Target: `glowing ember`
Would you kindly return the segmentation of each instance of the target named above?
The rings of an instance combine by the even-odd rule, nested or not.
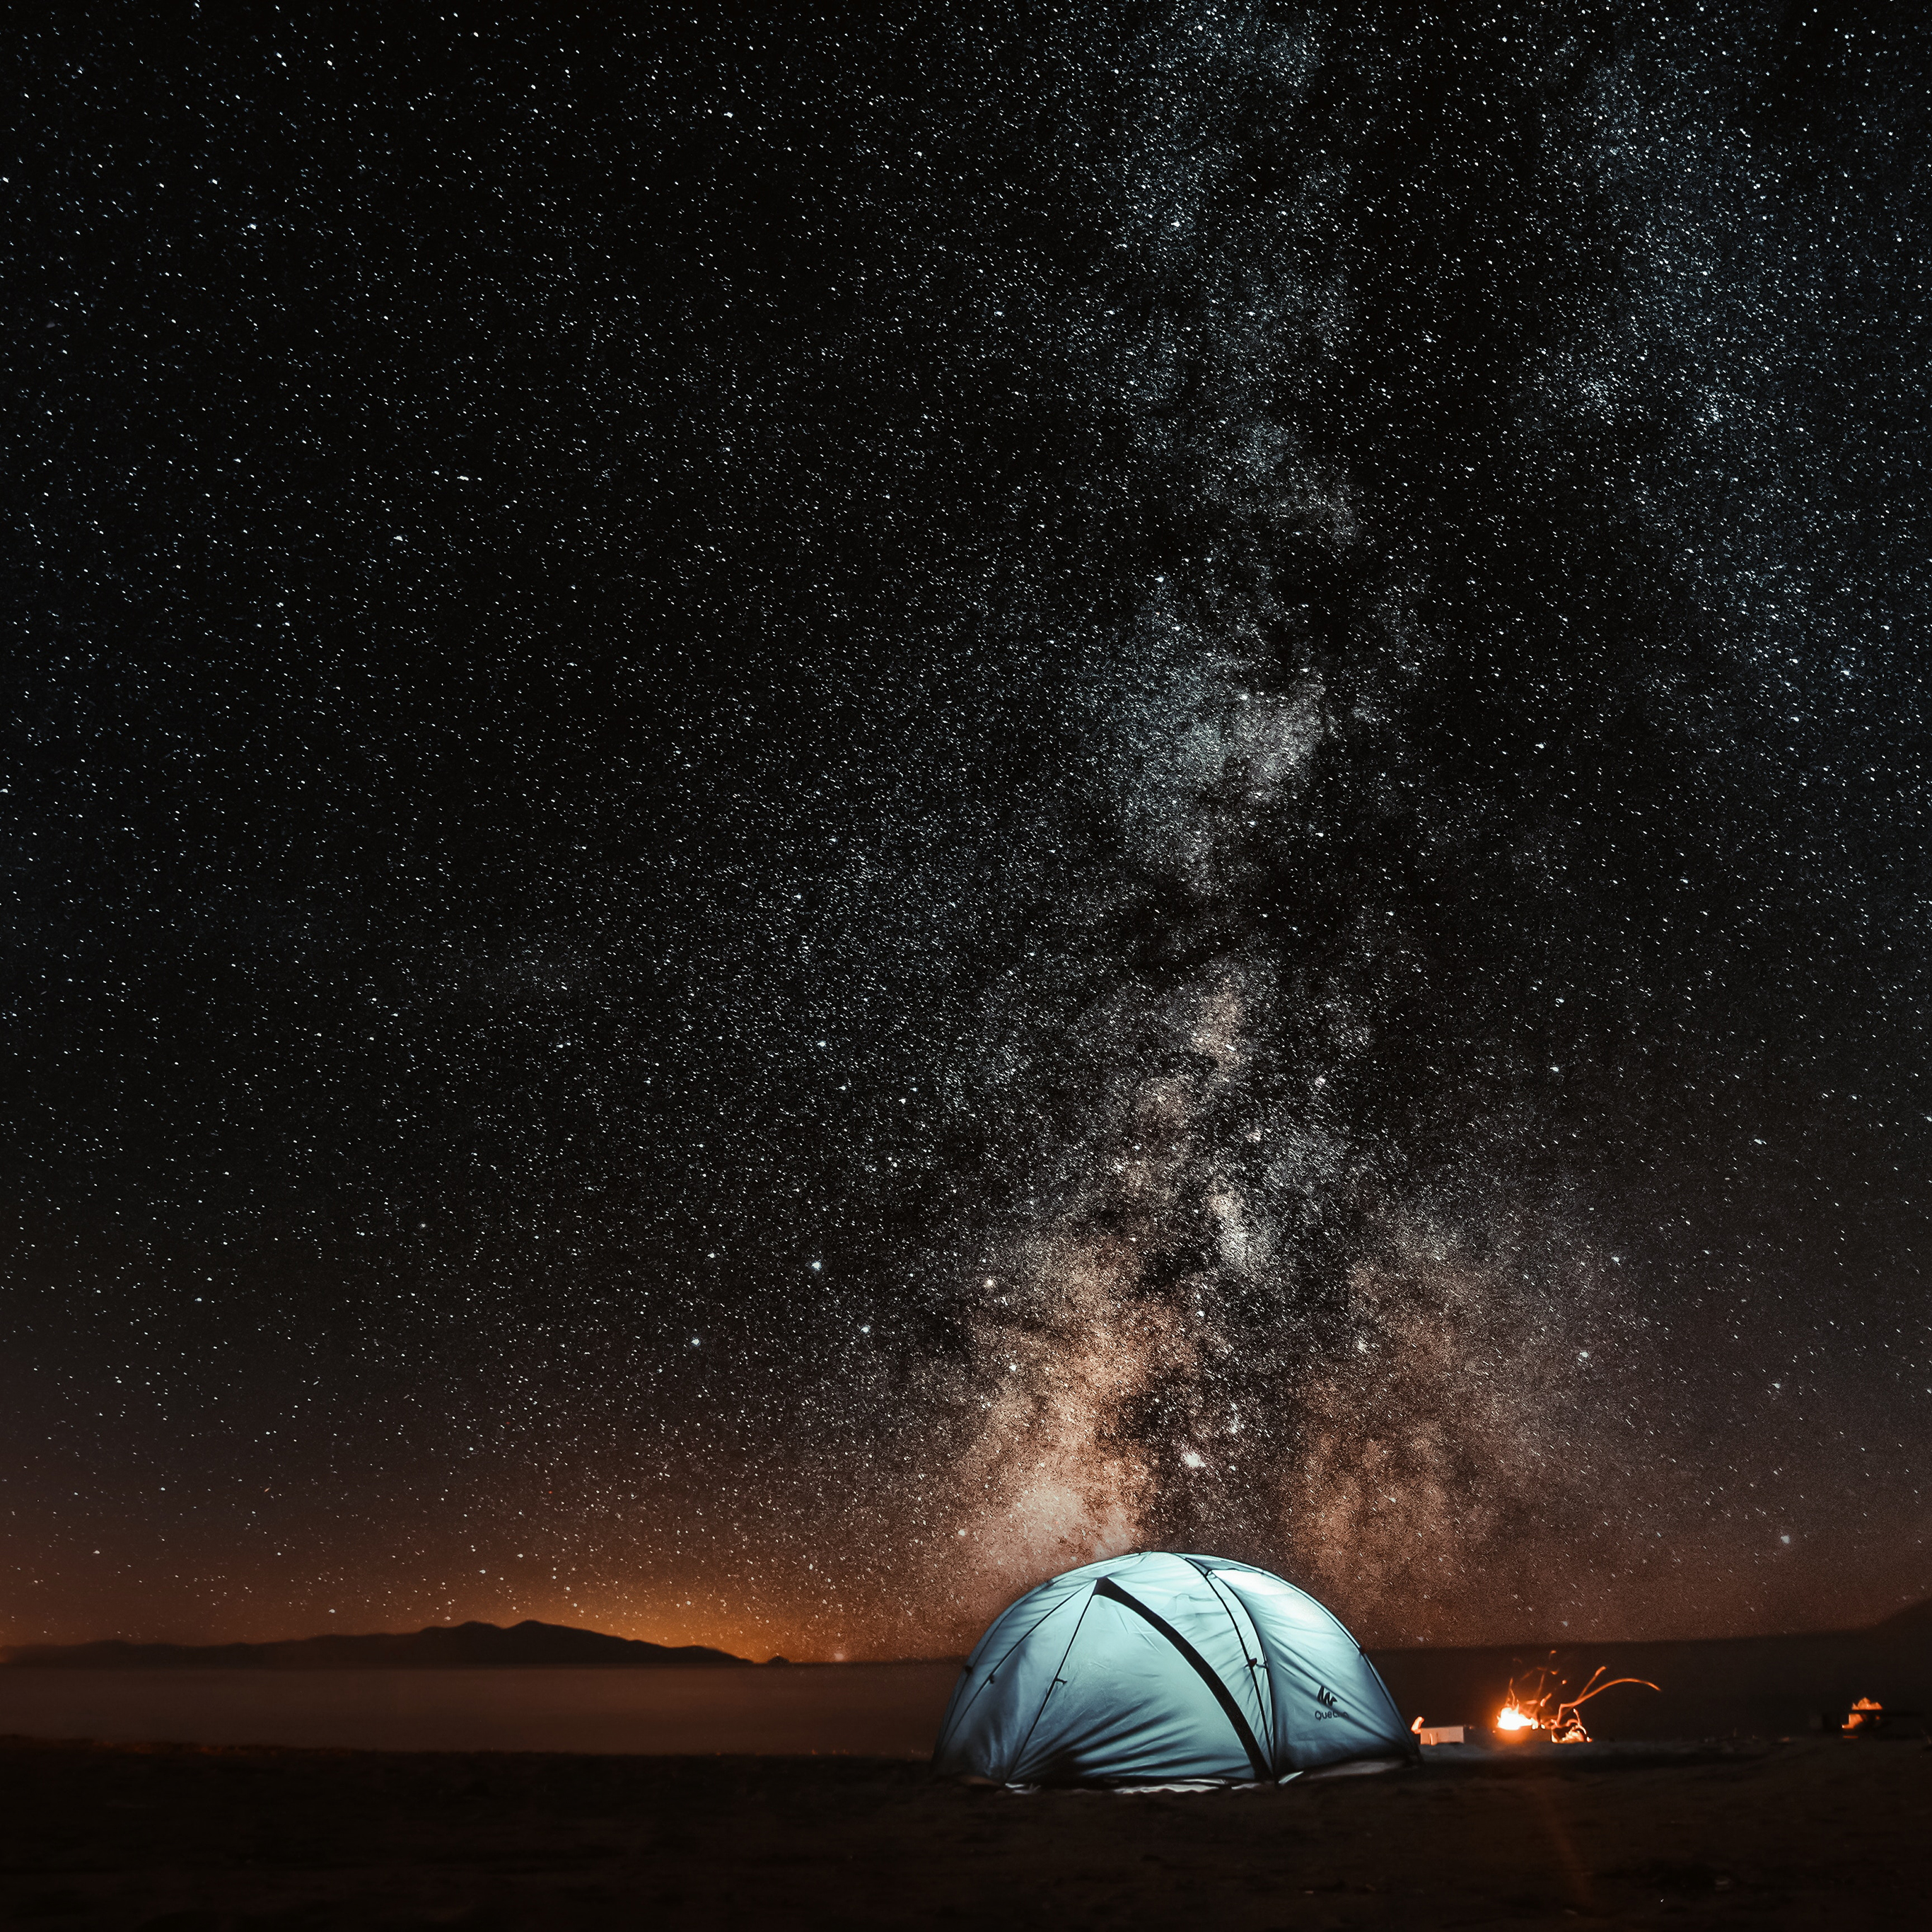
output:
[[[1883,1729],[1883,1707],[1880,1702],[1868,1697],[1861,1697],[1851,1707],[1841,1728],[1845,1734],[1855,1734],[1862,1731],[1877,1731]]]
[[[1516,1680],[1512,1678],[1504,1706],[1496,1719],[1496,1730],[1506,1737],[1520,1737],[1534,1732],[1559,1743],[1585,1743],[1592,1740],[1578,1714],[1582,1703],[1604,1690],[1622,1684],[1642,1684],[1654,1690],[1660,1688],[1647,1680],[1630,1677],[1603,1680],[1604,1666],[1599,1666],[1580,1691],[1574,1696],[1564,1696],[1564,1683],[1552,1664],[1534,1671],[1524,1690],[1519,1692]]]

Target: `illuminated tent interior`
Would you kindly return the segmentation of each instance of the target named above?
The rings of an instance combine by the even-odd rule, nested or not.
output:
[[[1141,1552],[1089,1564],[1043,1583],[1012,1604],[990,1627],[970,1656],[949,1706],[934,1757],[936,1771],[1010,1784],[1279,1781],[1339,1766],[1392,1762],[1411,1756],[1416,1748],[1376,1670],[1344,1626],[1315,1598],[1265,1570],[1215,1557]]]

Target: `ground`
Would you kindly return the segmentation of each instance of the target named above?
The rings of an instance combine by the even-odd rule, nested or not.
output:
[[[416,1754],[0,1742],[0,1924],[170,1932],[321,1932],[321,1928],[926,1926],[1292,1928],[1652,1923],[1823,1929],[1924,1925],[1932,1858],[1932,1753],[1918,1744],[1825,1738],[1605,1761],[1450,1766],[1267,1791],[1195,1795],[1016,1794],[938,1784],[918,1764],[868,1758],[656,1758],[533,1754]]]

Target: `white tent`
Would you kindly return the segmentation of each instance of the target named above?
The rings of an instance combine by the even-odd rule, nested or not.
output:
[[[1042,1583],[1009,1607],[980,1640],[956,1688],[934,1753],[935,1770],[1010,1784],[1281,1781],[1313,1770],[1415,1756],[1415,1745],[1373,1666],[1340,1622],[1314,1598],[1267,1571],[1218,1558],[1143,1552],[1091,1564]]]

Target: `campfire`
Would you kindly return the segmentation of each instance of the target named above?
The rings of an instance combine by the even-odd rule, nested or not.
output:
[[[1876,1735],[1887,1729],[1882,1704],[1869,1697],[1862,1697],[1850,1708],[1840,1729],[1846,1736]]]
[[[1580,1715],[1581,1705],[1603,1691],[1623,1684],[1640,1684],[1655,1690],[1660,1688],[1647,1680],[1631,1677],[1604,1679],[1604,1666],[1600,1666],[1574,1696],[1564,1696],[1567,1686],[1552,1663],[1530,1672],[1520,1690],[1516,1679],[1511,1678],[1504,1706],[1496,1720],[1496,1730],[1503,1738],[1519,1739],[1533,1736],[1561,1744],[1588,1743],[1592,1738]]]

